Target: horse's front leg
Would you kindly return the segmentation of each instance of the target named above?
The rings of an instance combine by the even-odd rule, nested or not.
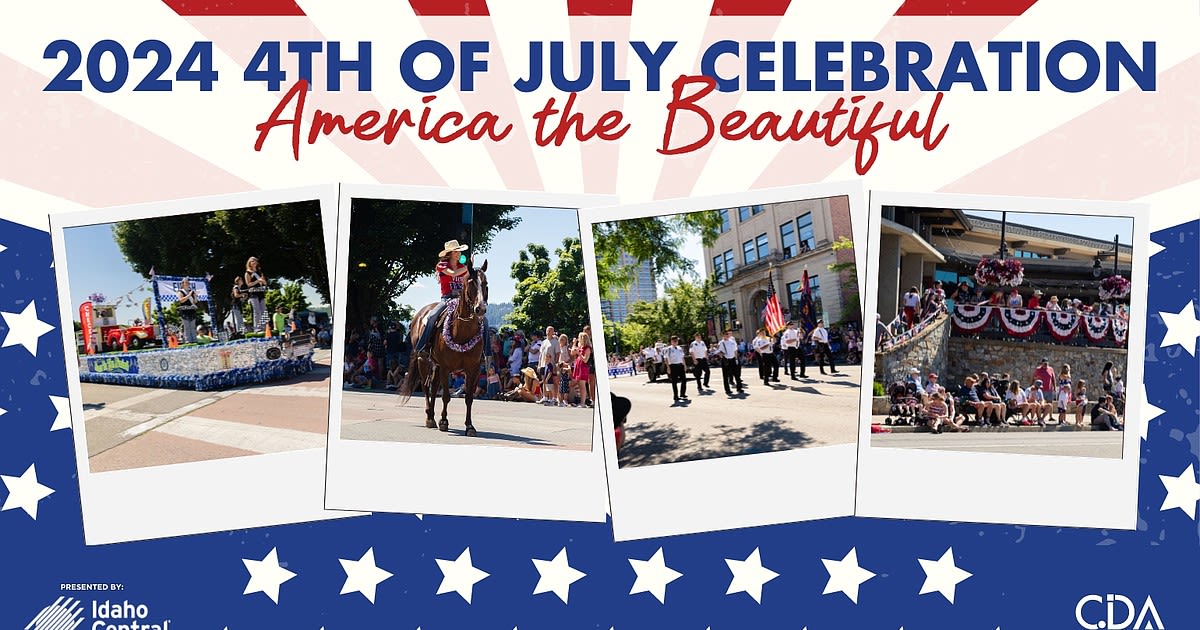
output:
[[[450,370],[444,368],[439,370],[438,378],[442,396],[443,405],[440,419],[438,422],[438,429],[443,432],[448,431],[449,427],[447,410],[451,395],[449,384],[449,380]]]
[[[465,414],[465,435],[469,437],[475,437],[477,433],[472,421],[472,408],[474,395],[478,386],[479,375],[478,374],[478,367],[465,378],[464,390],[466,411]]]
[[[426,421],[425,426],[428,428],[435,428],[438,426],[434,419],[434,410],[436,390],[439,368],[429,360],[422,360],[417,364],[422,366],[422,370],[418,372],[418,377],[424,377],[425,373],[429,374],[428,378],[422,378],[422,383],[425,390],[426,414]]]

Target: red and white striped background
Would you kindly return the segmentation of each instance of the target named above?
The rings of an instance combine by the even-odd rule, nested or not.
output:
[[[536,147],[530,118],[555,92],[517,93],[510,85],[525,72],[526,45],[531,40],[679,41],[663,71],[665,86],[676,75],[694,73],[704,45],[724,38],[800,41],[800,51],[812,40],[923,40],[942,50],[952,40],[970,40],[980,49],[989,40],[1121,40],[1131,47],[1144,40],[1158,41],[1158,91],[1088,92],[1078,94],[950,91],[937,116],[952,128],[936,152],[924,152],[917,143],[885,144],[865,183],[874,188],[1151,201],[1155,229],[1197,217],[1200,192],[1200,90],[1200,10],[1194,2],[1170,0],[1147,6],[1109,0],[1080,5],[1069,0],[873,0],[846,4],[780,0],[691,2],[456,0],[321,2],[314,0],[177,0],[98,3],[75,1],[24,4],[0,21],[0,118],[6,146],[0,154],[0,216],[44,228],[46,212],[338,181],[607,193],[629,202],[854,177],[852,145],[828,149],[822,143],[716,142],[690,155],[659,156],[669,91],[646,92],[625,49],[618,48],[618,71],[635,85],[632,93],[583,92],[578,107],[592,114],[619,108],[634,126],[621,141]],[[245,65],[263,39],[374,41],[374,91],[324,92],[320,72],[309,106],[353,116],[364,110],[419,107],[419,96],[404,86],[394,66],[405,44],[424,38],[492,41],[489,71],[470,93],[449,88],[439,93],[434,108],[470,112],[492,110],[517,127],[504,143],[458,142],[440,145],[402,136],[391,146],[335,137],[304,148],[296,163],[282,134],[271,137],[262,153],[253,151],[254,131],[280,97],[240,78]],[[180,56],[194,40],[213,40],[221,78],[213,92],[201,93],[190,83],[167,93],[46,93],[41,90],[62,64],[42,57],[46,44],[61,37],[84,44],[112,37],[131,47],[143,39],[162,39]],[[829,93],[753,93],[711,94],[704,103],[711,111],[824,109],[838,97]],[[869,95],[893,108],[927,111],[932,93],[885,91]],[[984,72],[995,71],[981,54]]]

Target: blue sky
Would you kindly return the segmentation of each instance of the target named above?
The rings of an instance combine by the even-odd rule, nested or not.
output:
[[[110,305],[120,298],[133,296],[122,301],[117,313],[118,321],[125,322],[141,317],[141,303],[145,297],[152,297],[149,281],[132,271],[130,264],[125,260],[113,238],[112,223],[65,228],[64,233],[72,312],[77,312],[78,306],[95,292],[103,293]],[[304,284],[304,293],[312,305],[322,304],[321,296],[312,288]],[[201,276],[208,270],[194,270],[192,275]]]
[[[518,207],[513,214],[522,220],[514,229],[495,235],[488,251],[476,253],[476,263],[481,265],[484,260],[488,260],[489,301],[494,304],[512,301],[515,289],[515,283],[510,276],[511,265],[517,260],[518,253],[531,243],[544,244],[551,253],[552,262],[557,260],[553,252],[567,236],[579,238],[578,216],[575,210],[544,208]],[[432,273],[418,279],[407,291],[397,298],[397,302],[417,307],[437,300],[439,293]]]

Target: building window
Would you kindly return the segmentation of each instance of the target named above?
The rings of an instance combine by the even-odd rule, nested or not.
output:
[[[726,304],[726,311],[729,317],[729,328],[735,330],[741,329],[741,327],[737,317],[736,304],[736,300],[729,300]]]
[[[748,240],[743,243],[744,264],[748,265],[758,261],[758,255],[754,240]]]
[[[751,217],[751,208],[748,206],[743,206],[738,208],[739,221],[743,222],[747,220]]]
[[[781,225],[780,230],[782,252],[785,259],[795,256],[798,252],[798,244],[796,236],[795,225],[791,221]]]
[[[736,266],[733,249],[725,251],[723,255],[723,267],[725,272],[725,276],[727,280],[732,277],[733,272]]]
[[[722,209],[718,211],[721,220],[720,233],[728,232],[731,228],[729,213],[729,209]]]
[[[799,236],[800,248],[801,253],[811,250],[815,248],[815,239],[813,229],[813,221],[811,213],[807,213],[796,219]]]
[[[755,240],[756,244],[757,254],[758,259],[762,259],[767,257],[769,253],[769,241],[766,233],[758,235]]]
[[[723,262],[723,255],[718,255],[713,257],[714,281],[718,284],[723,284],[726,280],[725,270]]]
[[[1013,253],[1013,256],[1019,258],[1035,258],[1040,259],[1045,258],[1049,258],[1049,256],[1035,252],[1020,249],[1016,249]]]

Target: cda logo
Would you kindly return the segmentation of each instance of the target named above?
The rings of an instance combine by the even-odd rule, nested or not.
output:
[[[1104,596],[1092,594],[1082,597],[1077,603],[1075,609],[1076,620],[1081,627],[1088,630],[1166,630],[1151,597],[1147,596],[1139,609],[1129,597],[1119,594],[1108,594]]]
[[[90,625],[86,627],[92,630],[169,630],[171,619],[150,620],[150,610],[146,604],[135,604],[125,600],[118,603],[107,600],[92,600],[90,608]],[[84,613],[88,610],[78,599],[61,597],[53,603],[47,606],[26,626],[24,630],[74,630],[84,623]]]

